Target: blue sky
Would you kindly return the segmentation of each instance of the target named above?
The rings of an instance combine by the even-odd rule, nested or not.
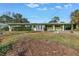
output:
[[[7,3],[2,4],[4,3],[0,4],[0,15],[1,15],[10,11],[10,12],[21,13],[23,16],[24,17],[28,18],[29,21],[33,23],[44,23],[45,21],[45,23],[50,21],[52,17],[57,16],[61,17],[60,18],[60,21],[67,22],[69,22],[71,20],[70,17],[71,12],[72,12],[77,9],[79,9],[79,4],[75,3],[77,4],[63,3],[38,3],[40,4],[36,3],[9,3],[5,4]]]

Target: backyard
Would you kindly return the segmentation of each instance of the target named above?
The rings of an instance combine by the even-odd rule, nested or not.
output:
[[[77,32],[71,33],[70,31],[66,31],[58,33],[52,32],[34,32],[20,31],[15,31],[11,32],[5,32],[4,34],[0,35],[0,55],[21,55],[19,56],[27,55],[25,56],[30,55],[36,55],[34,56],[39,55],[57,55],[55,56],[60,55],[79,55],[79,32]]]

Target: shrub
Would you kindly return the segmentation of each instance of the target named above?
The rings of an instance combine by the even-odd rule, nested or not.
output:
[[[79,31],[79,28],[77,28],[76,31]]]
[[[32,29],[29,27],[25,28],[27,27],[15,27],[14,26],[13,31],[30,31]]]
[[[10,44],[3,46],[1,44],[0,49],[0,56],[4,56],[7,52],[9,50],[12,48],[12,44]]]
[[[2,31],[8,31],[10,29],[7,27],[5,27],[0,30]]]

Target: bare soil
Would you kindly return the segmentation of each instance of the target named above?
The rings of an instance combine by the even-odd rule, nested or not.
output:
[[[12,45],[12,49],[8,51],[6,55],[9,56],[65,56],[63,55],[68,56],[74,56],[77,55],[75,56],[79,55],[79,53],[74,49],[68,47],[64,45],[57,42],[46,40],[40,40],[42,39],[38,40],[35,40],[24,37],[25,38],[21,38],[23,39],[17,41],[16,43]]]

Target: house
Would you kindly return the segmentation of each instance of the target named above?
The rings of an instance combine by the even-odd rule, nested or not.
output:
[[[60,31],[71,30],[72,27],[72,24],[71,23],[7,23],[9,29],[9,31],[12,31],[14,28],[19,28],[19,27],[22,27],[23,28],[23,27],[29,30],[30,29],[30,31],[32,30],[32,31],[57,31],[60,30]],[[75,24],[73,24],[74,28],[73,29],[75,29],[76,27],[75,27]],[[28,28],[29,28],[29,29]]]

